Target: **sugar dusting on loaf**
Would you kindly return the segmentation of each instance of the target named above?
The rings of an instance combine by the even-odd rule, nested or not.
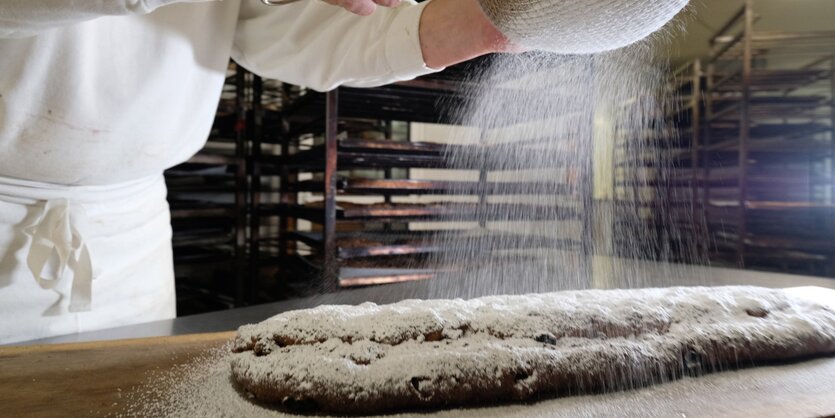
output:
[[[240,328],[231,363],[235,378],[262,399],[293,404],[306,402],[327,410],[365,413],[395,411],[399,405],[409,408],[481,400],[486,393],[493,399],[520,400],[547,393],[576,393],[627,388],[662,382],[692,372],[704,372],[802,356],[835,352],[835,313],[832,308],[792,297],[783,291],[749,287],[695,288],[630,290],[591,290],[517,296],[496,296],[470,300],[405,301],[391,305],[327,306],[282,314],[265,322]],[[477,392],[468,397],[460,393],[464,387]]]
[[[788,369],[784,366],[753,368],[682,379],[640,389],[614,392],[592,397],[575,394],[529,404],[513,403],[475,408],[440,410],[428,414],[424,412],[388,415],[394,417],[531,417],[623,415],[636,416],[710,415],[718,413],[744,415],[757,406],[768,405],[769,416],[804,415],[819,415],[828,407],[813,400],[827,398],[826,392],[835,386],[835,359],[829,358],[797,364]],[[214,348],[195,361],[170,370],[161,370],[148,377],[153,384],[127,393],[129,408],[122,416],[219,417],[283,417],[298,416],[264,406],[233,384],[230,366],[232,344],[221,349]],[[791,342],[794,327],[817,332],[824,337],[831,338],[835,323],[831,303],[828,310],[819,310],[823,305],[794,296],[798,292],[736,287],[736,297],[726,293],[732,289],[723,288],[716,292],[703,288],[704,293],[718,295],[709,304],[741,323],[756,323],[757,316],[744,311],[760,314],[757,309],[782,308],[782,313],[771,311],[786,321],[787,327],[761,328],[759,335],[776,341]],[[354,312],[342,317],[352,322],[363,315],[373,315],[388,308],[366,305],[362,307],[325,308],[331,317],[347,310]],[[702,297],[694,302],[674,309],[657,309],[658,318],[673,318],[677,315],[689,315],[701,311]],[[277,322],[269,321],[242,329],[245,333],[275,329],[274,325],[294,316],[299,320],[313,311],[294,311]],[[772,391],[776,390],[787,399],[810,399],[808,403],[789,405],[773,404]],[[708,330],[709,318],[702,316],[697,321],[702,331]],[[566,331],[580,322],[572,319],[564,322]],[[684,328],[673,326],[669,332],[687,332]],[[594,292],[583,292],[578,301],[586,299]],[[301,331],[297,337],[311,338],[310,333]],[[674,290],[668,294],[683,296],[688,293]],[[498,306],[506,306],[513,298],[505,298]],[[668,291],[650,291],[660,298]],[[597,308],[589,308],[586,312],[599,312]],[[407,361],[397,367],[410,367]],[[741,366],[751,365],[743,359]],[[733,394],[745,393],[744,398]],[[446,316],[441,308],[441,319]],[[291,328],[279,326],[283,331]]]

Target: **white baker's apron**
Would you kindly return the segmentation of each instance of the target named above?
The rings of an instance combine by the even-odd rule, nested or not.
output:
[[[176,315],[170,217],[164,178],[160,175],[129,182],[104,186],[64,186],[0,177],[0,344],[172,318]]]

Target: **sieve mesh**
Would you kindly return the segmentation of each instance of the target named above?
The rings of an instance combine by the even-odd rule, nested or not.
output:
[[[528,48],[566,54],[584,54],[600,52],[624,47],[648,36],[659,29],[685,7],[689,0],[479,0],[483,10],[496,27],[513,42]]]

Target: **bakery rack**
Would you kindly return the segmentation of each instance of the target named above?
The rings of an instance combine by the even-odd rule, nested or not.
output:
[[[835,162],[835,142],[833,100],[835,94],[835,32],[765,32],[756,30],[757,17],[753,0],[746,0],[745,5],[713,36],[711,56],[704,61],[691,64],[692,68],[699,68],[703,75],[690,77],[690,84],[701,87],[689,89],[702,96],[703,109],[691,103],[688,115],[677,121],[690,139],[688,148],[673,154],[679,170],[669,185],[671,189],[689,186],[688,199],[697,218],[706,220],[710,258],[717,262],[728,262],[743,267],[785,270],[830,276],[835,274]]]
[[[665,91],[672,103],[663,110],[664,128],[653,133],[651,138],[646,138],[646,148],[655,155],[648,159],[643,167],[651,172],[652,176],[644,186],[654,188],[654,199],[650,199],[652,207],[652,214],[648,230],[656,231],[654,238],[658,244],[659,253],[664,253],[663,259],[702,264],[707,261],[707,230],[701,194],[703,184],[700,170],[702,154],[701,145],[705,108],[705,74],[703,60],[695,59],[671,71]]]
[[[704,262],[705,257],[702,238],[705,227],[700,215],[696,173],[687,164],[680,165],[682,159],[697,161],[701,121],[704,109],[702,88],[704,73],[700,59],[666,72],[666,82],[642,93],[621,105],[627,114],[640,114],[647,120],[639,126],[631,126],[628,122],[622,127],[614,126],[614,152],[612,158],[612,189],[613,239],[609,252],[627,258],[699,263]]]
[[[708,256],[707,229],[702,192],[704,185],[699,167],[703,166],[702,161],[701,145],[705,111],[705,69],[702,59],[696,59],[678,68],[670,75],[671,90],[678,103],[668,113],[668,120],[673,129],[663,156],[667,159],[667,177],[664,181],[666,202],[669,209],[669,215],[664,224],[667,231],[675,231],[667,238],[678,251],[678,258],[682,261],[706,262]]]
[[[246,161],[247,122],[249,85],[252,75],[230,63],[214,124],[206,145],[199,153],[184,163],[165,171],[172,222],[176,286],[179,312],[183,314],[241,306],[245,304],[246,262],[246,200],[247,184]]]
[[[294,280],[302,286],[328,290],[349,287],[433,278],[440,270],[463,267],[429,265],[425,262],[435,254],[444,252],[463,240],[479,240],[485,224],[511,210],[528,220],[543,220],[556,216],[578,220],[590,231],[590,212],[573,207],[556,210],[513,201],[493,202],[490,195],[512,195],[530,190],[531,184],[488,181],[488,174],[501,165],[485,143],[455,144],[441,138],[433,142],[412,140],[410,127],[412,123],[458,124],[450,110],[467,101],[466,68],[454,67],[442,73],[378,88],[366,89],[342,88],[322,94],[282,85],[285,102],[279,111],[263,111],[263,127],[253,146],[253,188],[250,242],[255,270],[275,274],[284,285]],[[579,252],[581,239],[553,239],[520,236],[516,242],[506,242],[515,249],[540,245]],[[466,170],[478,174],[464,181],[451,174],[441,180],[418,177],[422,170]],[[414,226],[453,221],[473,224],[453,231]],[[550,192],[568,196],[576,190],[568,185],[552,184]],[[465,153],[478,158],[468,158],[469,163],[450,161],[450,153]],[[277,185],[277,193],[263,189],[266,183]],[[521,146],[518,153],[538,151]],[[564,160],[550,163],[567,164]]]

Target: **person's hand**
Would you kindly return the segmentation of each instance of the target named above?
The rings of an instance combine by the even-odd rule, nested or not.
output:
[[[526,51],[522,47],[513,43],[493,25],[483,11],[477,0],[434,0],[426,6],[421,18],[419,32],[421,47],[425,64],[431,68],[440,68],[474,58],[485,54],[497,52],[519,53]]]
[[[400,4],[400,0],[322,0],[332,5],[341,7],[350,12],[364,16],[370,15],[375,11],[377,6],[391,7],[395,7]]]

